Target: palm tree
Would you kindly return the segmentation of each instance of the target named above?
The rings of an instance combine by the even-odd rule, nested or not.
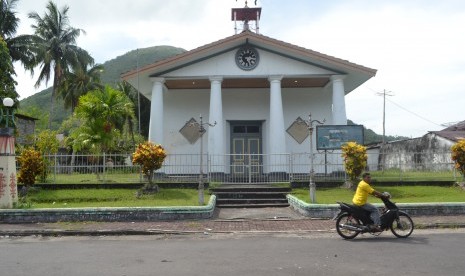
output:
[[[101,74],[104,69],[103,65],[99,64],[86,68],[89,66],[80,65],[71,72],[66,73],[64,80],[60,86],[58,90],[64,101],[65,108],[71,108],[72,113],[73,113],[78,103],[79,96],[85,95],[88,91],[95,90],[100,90],[104,88],[104,85],[102,85],[100,80]]]
[[[140,102],[138,96],[139,98],[138,92],[132,85],[125,81],[124,81],[117,83],[117,89],[125,94],[132,102],[134,107],[138,106],[138,110],[134,109],[134,113],[137,117],[132,117],[128,116],[126,119],[131,137],[134,145],[135,147],[134,130],[134,126],[136,122],[136,118],[139,120],[139,114],[140,110],[139,103]]]
[[[76,116],[81,119],[82,124],[78,132],[80,137],[76,137],[76,141],[80,141],[85,144],[84,147],[106,151],[110,150],[116,141],[124,127],[125,122],[128,117],[132,119],[135,117],[132,102],[127,96],[120,91],[114,89],[107,85],[103,90],[97,90],[91,91],[80,97],[78,106],[75,111]]]
[[[133,103],[135,107],[134,111],[136,115],[138,124],[138,132],[140,136],[144,133],[145,137],[148,133],[148,121],[143,118],[150,118],[150,101],[145,97],[140,95],[137,89],[135,89],[132,85],[125,81],[117,83],[117,88],[129,97]],[[136,122],[132,122],[133,124]],[[130,130],[133,131],[133,129]],[[129,126],[132,127],[134,126]]]
[[[0,34],[6,42],[8,50],[13,62],[16,61],[20,61],[27,70],[31,66],[32,53],[29,49],[30,41],[30,36],[25,35],[15,36],[20,21],[16,14],[15,9],[17,0],[0,0]]]
[[[0,35],[0,98],[2,99],[8,97],[12,98],[15,102],[15,109],[18,103],[17,99],[19,95],[16,91],[15,88],[16,81],[11,77],[15,74],[13,67],[6,43],[4,41]],[[0,124],[3,120],[3,118],[0,118]],[[0,103],[0,107],[3,107],[3,104]]]
[[[71,27],[69,24],[69,19],[68,15],[69,7],[65,6],[59,11],[55,3],[49,1],[46,7],[46,12],[42,18],[38,13],[34,12],[28,14],[29,18],[35,20],[35,24],[31,26],[34,30],[34,35],[31,36],[31,49],[34,54],[33,67],[40,66],[41,70],[35,86],[38,87],[44,80],[47,84],[53,73],[53,81],[49,122],[49,129],[51,125],[55,102],[56,91],[62,82],[66,73],[70,71],[70,68],[75,68],[81,64],[93,64],[93,58],[83,49],[76,45],[76,41],[83,30]]]
[[[0,34],[5,37],[9,37],[13,36],[16,32],[17,26],[18,28],[19,20],[15,14],[17,13],[12,10],[15,8],[17,0],[0,0]]]

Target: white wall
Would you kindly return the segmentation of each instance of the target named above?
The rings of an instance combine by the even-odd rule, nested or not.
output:
[[[195,154],[199,153],[200,140],[192,145],[178,132],[191,117],[198,121],[201,113],[205,122],[209,121],[209,104],[210,90],[169,90],[164,93],[164,135],[165,147],[169,153],[178,153]],[[230,136],[228,120],[263,120],[262,136],[263,154],[268,152],[267,138],[269,126],[269,89],[223,89],[222,93],[223,105],[224,132],[226,153],[229,153],[230,145]],[[310,111],[313,119],[331,121],[331,93],[324,89],[282,89],[285,128],[284,132],[299,116],[306,121]],[[286,147],[288,152],[293,153],[309,152],[309,142],[308,138],[301,144],[297,143],[290,135],[286,133]],[[206,153],[208,145],[207,133],[205,134],[203,144]]]

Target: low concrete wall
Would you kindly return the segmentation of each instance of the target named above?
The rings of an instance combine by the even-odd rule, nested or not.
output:
[[[171,220],[185,220],[208,219],[213,217],[216,204],[216,197],[211,194],[209,203],[205,206],[177,207],[144,207],[122,208],[71,208],[49,209],[6,209],[0,210],[0,223],[38,223],[92,221],[148,221]],[[430,215],[465,215],[465,203],[398,203],[398,207],[402,210],[413,216]],[[296,212],[304,216],[314,218],[333,218],[339,211],[339,204],[308,204],[291,195],[286,195],[290,205]],[[381,207],[384,204],[376,203],[374,205]]]
[[[403,211],[413,216],[432,215],[465,215],[465,203],[398,203],[397,206]],[[333,218],[339,211],[339,204],[308,204],[291,195],[287,195],[287,198],[290,205],[295,211],[307,217],[316,218]],[[381,203],[374,203],[374,205],[380,207],[385,206]]]
[[[117,221],[148,221],[171,220],[200,219],[208,219],[212,217],[215,209],[216,201],[216,197],[211,194],[209,203],[205,206],[171,207],[142,207],[122,208],[118,207],[98,208],[71,208],[49,209],[8,209],[0,210],[0,223],[40,223],[89,221],[104,221],[108,222]]]

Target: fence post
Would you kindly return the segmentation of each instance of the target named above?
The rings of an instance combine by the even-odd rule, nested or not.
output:
[[[247,160],[248,176],[248,183],[251,184],[252,182],[252,175],[251,170],[252,172],[251,161],[251,156],[249,152],[247,155]]]
[[[57,156],[55,153],[55,157],[54,160],[55,158],[54,167],[54,174],[53,181],[55,185],[56,183],[57,167]],[[46,179],[45,180],[46,182]]]
[[[103,152],[103,159],[102,174],[102,179],[103,183],[105,183],[105,179],[106,167],[106,159],[105,152]]]
[[[289,165],[289,170],[288,168],[289,174],[288,180],[290,183],[293,178],[293,155],[291,152],[289,155],[288,153],[289,163],[288,161]]]
[[[402,163],[401,156],[399,153],[399,178],[401,183],[403,181],[402,176]]]
[[[212,172],[211,166],[212,162],[211,157],[212,159],[211,153],[210,155],[207,151],[207,167],[206,165],[207,173],[207,178],[206,180],[209,184],[210,186],[211,174],[211,170]]]

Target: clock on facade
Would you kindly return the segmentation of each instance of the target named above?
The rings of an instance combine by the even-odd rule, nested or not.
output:
[[[236,63],[238,67],[244,70],[252,70],[258,65],[259,61],[259,56],[258,52],[255,48],[248,46],[244,46],[246,47],[241,47],[236,53],[235,57]]]

